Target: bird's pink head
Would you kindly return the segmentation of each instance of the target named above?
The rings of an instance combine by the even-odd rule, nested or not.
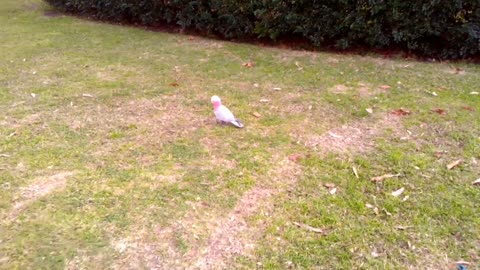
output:
[[[221,106],[221,99],[217,96],[215,95],[211,97],[211,103],[213,104],[214,108],[215,109],[216,109]]]

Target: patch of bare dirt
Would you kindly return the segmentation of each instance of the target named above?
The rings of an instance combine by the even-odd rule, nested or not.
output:
[[[343,94],[348,92],[349,90],[350,92],[351,87],[346,86],[341,84],[338,84],[328,90],[332,93],[339,94]]]
[[[200,252],[200,256],[195,263],[193,267],[200,269],[214,269],[225,268],[229,259],[236,255],[242,254],[249,244],[251,239],[245,239],[245,236],[251,235],[250,229],[245,219],[254,214],[263,202],[264,202],[274,194],[275,190],[260,188],[257,187],[246,193],[241,199],[233,211],[223,220],[219,220],[215,229],[208,241],[207,247]]]
[[[269,199],[277,194],[296,181],[300,170],[297,164],[285,157],[275,164],[281,169],[271,172],[262,184],[245,193],[234,208],[226,215],[222,214],[221,209],[217,209],[200,201],[187,202],[192,208],[183,217],[166,227],[141,228],[137,230],[130,236],[124,239],[113,240],[112,245],[120,255],[112,267],[115,269],[136,269],[140,268],[157,269],[226,269],[234,256],[245,255],[254,248],[254,244],[264,229],[248,224],[247,219],[257,213],[261,209],[268,209],[272,207]],[[185,253],[178,245],[179,238],[191,248]],[[280,157],[274,157],[275,161]]]
[[[170,227],[163,230],[156,230],[156,234],[153,239],[147,237],[150,233],[142,229],[136,231],[135,234],[128,238],[116,240],[112,244],[113,248],[119,253],[117,260],[111,265],[112,269],[179,269],[178,264],[180,263],[178,259],[180,255],[172,239],[174,236],[174,232]]]
[[[204,47],[212,49],[218,49],[223,48],[225,43],[220,41],[204,39],[205,38],[199,38],[189,37],[188,39],[189,41],[194,43],[194,45],[198,45],[203,48]]]
[[[368,84],[364,83],[359,83],[358,86],[347,86],[340,84],[336,85],[328,90],[330,92],[336,94],[345,94],[351,91],[352,91],[361,97],[368,97],[376,95],[381,93],[385,93],[386,91],[387,90],[380,88],[382,87],[374,87]]]
[[[211,206],[201,201],[190,202],[185,202],[192,207],[190,210],[167,226],[155,225],[149,228],[145,227],[145,221],[138,221],[139,228],[132,231],[131,235],[120,239],[114,240],[112,243],[113,248],[120,254],[112,267],[115,269],[136,269],[140,268],[155,269],[186,269],[191,261],[195,251],[187,252],[182,249],[180,242],[187,243],[188,246],[194,248],[198,246],[202,246],[204,234],[208,234],[213,230],[212,225],[219,214]]]
[[[17,129],[25,126],[29,126],[36,125],[42,123],[42,114],[38,113],[34,113],[34,114],[27,115],[24,117],[20,119],[7,116],[1,121],[0,122],[0,126],[4,126],[13,129]]]
[[[353,123],[329,130],[323,134],[307,136],[303,138],[299,135],[299,140],[303,142],[305,146],[309,147],[324,153],[333,152],[337,153],[358,152],[365,152],[374,148],[376,138],[384,134],[389,130],[398,135],[402,133],[402,124],[399,117],[390,115],[385,115],[373,120],[369,118],[362,121]]]
[[[416,62],[410,61],[412,62],[400,62],[395,59],[396,60],[387,57],[371,56],[365,56],[361,58],[363,61],[371,63],[372,62],[376,64],[379,67],[383,69],[389,69],[393,71],[396,69],[403,69],[412,67],[416,66]]]
[[[330,63],[336,64],[340,63],[340,60],[338,58],[332,57],[327,57],[326,60],[329,64]]]
[[[11,220],[15,219],[18,215],[32,203],[41,198],[44,197],[53,192],[63,189],[66,185],[67,178],[74,174],[71,172],[61,172],[54,175],[48,177],[44,177],[36,179],[31,185],[27,187],[21,188],[21,193],[14,199],[15,203],[8,215]]]
[[[81,250],[77,250],[78,255],[66,261],[65,265],[64,270],[75,270],[98,269],[104,269],[106,268],[104,264],[105,258],[105,256],[101,253],[95,255],[91,255],[87,254],[87,252]]]
[[[137,135],[134,139],[137,145],[152,146],[157,146],[190,135],[198,129],[202,127],[215,124],[211,117],[204,117],[195,110],[188,107],[179,105],[177,97],[173,95],[150,99],[142,99],[127,101],[123,100],[109,106],[105,105],[92,105],[90,109],[86,109],[83,107],[66,112],[66,117],[65,122],[73,129],[82,130],[90,130],[96,133],[105,133],[106,138],[110,132],[117,131],[128,132],[129,129],[138,129]],[[100,147],[100,152],[109,152],[113,148],[111,140],[106,140],[104,147]]]
[[[447,74],[457,75],[461,76],[466,75],[466,71],[464,69],[456,67],[452,67],[448,69],[444,69],[444,72],[449,73]]]
[[[283,51],[276,55],[276,58],[281,62],[290,62],[294,60],[305,61],[313,61],[319,57],[318,53],[306,50],[291,50],[283,52]]]
[[[383,90],[380,86],[378,87],[374,87],[368,84],[363,83],[359,83],[358,85],[359,86],[355,88],[357,92],[360,97],[367,97],[374,96],[379,94],[384,93],[388,90],[384,89]],[[384,88],[387,86],[383,86]]]
[[[229,142],[218,136],[214,137],[210,136],[207,136],[200,139],[199,141],[203,146],[208,153],[210,163],[214,166],[220,166],[224,168],[231,169],[237,167],[237,162],[235,159],[229,158],[225,155],[224,150],[229,148],[230,146]],[[210,166],[205,166],[206,169]]]
[[[295,183],[300,172],[300,168],[293,162],[286,158],[277,163],[280,169],[272,176],[273,180],[270,187],[257,186],[248,192],[244,194],[235,207],[225,218],[218,220],[217,224],[207,243],[207,246],[196,256],[197,260],[193,265],[193,269],[227,269],[233,257],[239,255],[246,255],[248,251],[254,248],[256,240],[264,228],[252,227],[247,224],[247,218],[253,216],[261,208],[268,208],[272,207],[269,199],[282,191],[287,186]]]

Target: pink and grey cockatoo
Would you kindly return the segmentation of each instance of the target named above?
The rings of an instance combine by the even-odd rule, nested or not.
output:
[[[217,122],[219,122],[223,124],[231,124],[238,128],[242,128],[243,124],[237,119],[235,117],[231,111],[228,108],[221,104],[221,99],[217,96],[216,95],[211,97],[211,103],[213,104],[215,116],[216,116]]]

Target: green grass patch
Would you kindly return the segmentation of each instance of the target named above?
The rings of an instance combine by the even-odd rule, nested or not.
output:
[[[7,0],[0,8],[0,59],[0,190],[0,269],[57,269],[72,268],[101,269],[110,267],[151,268],[162,266],[179,269],[193,267],[221,229],[231,229],[230,236],[254,245],[231,258],[233,267],[277,269],[293,268],[374,269],[428,268],[441,269],[458,260],[470,261],[473,270],[480,259],[478,206],[480,202],[479,189],[471,183],[480,177],[480,97],[472,94],[480,83],[480,66],[469,63],[431,63],[402,59],[386,59],[376,56],[341,55],[261,47],[93,22],[67,16],[44,16],[48,7],[38,0],[19,1]],[[215,122],[209,98],[215,94],[221,96],[223,101],[245,124],[245,129],[219,126]],[[322,235],[296,226],[294,222],[325,229]],[[400,174],[375,184],[369,179],[386,174]],[[232,217],[246,221],[235,223],[240,228],[223,228]],[[391,112],[401,108],[412,113],[396,117]],[[71,176],[59,180],[53,176],[69,171]],[[457,159],[462,161],[450,171],[446,166]],[[391,193],[403,187],[406,191],[396,198]],[[268,195],[256,194],[257,190],[268,190]],[[243,67],[246,62],[255,63],[252,68]],[[335,195],[327,184],[337,187]],[[254,231],[247,233],[242,224]],[[329,152],[324,149],[346,150]]]

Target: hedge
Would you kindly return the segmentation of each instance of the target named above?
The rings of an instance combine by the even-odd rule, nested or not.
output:
[[[400,49],[426,57],[445,59],[459,59],[480,56],[480,0],[285,0],[150,0],[44,0],[61,11],[107,21],[141,24],[147,26],[155,26],[167,23],[178,25],[186,29],[192,29],[205,33],[212,33],[227,39],[250,38],[266,38],[275,40],[281,37],[295,36],[308,39],[314,46],[322,48],[333,46],[340,49],[363,47],[379,49],[393,48]]]

